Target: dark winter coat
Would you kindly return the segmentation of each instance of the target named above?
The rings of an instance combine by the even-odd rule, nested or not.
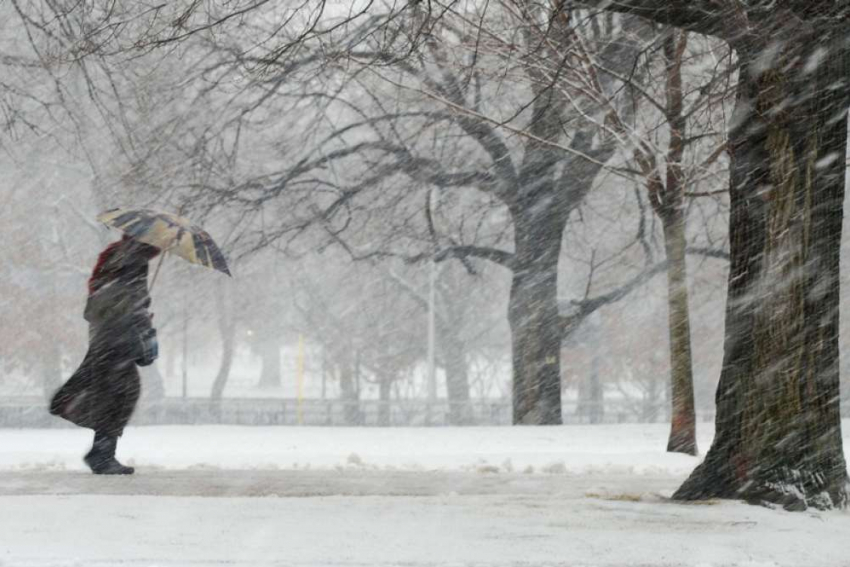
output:
[[[56,392],[51,403],[50,412],[76,424],[112,436],[120,436],[132,415],[141,392],[140,377],[136,366],[144,357],[142,338],[153,330],[148,310],[150,299],[147,288],[148,258],[130,243],[120,248],[108,261],[107,267],[111,270],[109,279],[94,286],[86,304],[84,316],[89,323],[89,349],[81,365],[68,381]]]

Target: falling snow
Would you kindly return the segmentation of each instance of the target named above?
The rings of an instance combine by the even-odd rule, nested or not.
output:
[[[773,566],[850,564],[846,446],[850,365],[846,350],[847,239],[844,222],[850,68],[850,7],[834,1],[670,0],[315,2],[57,2],[0,3],[0,326],[0,567],[241,565],[518,566]]]

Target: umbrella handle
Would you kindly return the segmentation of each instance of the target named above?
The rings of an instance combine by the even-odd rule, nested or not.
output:
[[[167,251],[162,251],[159,262],[157,264],[151,283],[148,289],[148,293],[151,292],[157,279],[158,274],[163,263]]]

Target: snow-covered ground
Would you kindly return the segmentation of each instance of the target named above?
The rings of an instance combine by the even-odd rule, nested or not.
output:
[[[189,426],[129,427],[119,444],[118,458],[143,468],[188,469],[193,468],[250,469],[331,469],[342,468],[382,470],[445,470],[503,472],[567,472],[572,474],[649,473],[687,474],[697,461],[693,457],[664,453],[668,426],[660,424],[542,427],[396,428]],[[0,429],[0,470],[17,469],[86,470],[80,457],[90,447],[92,434],[87,430],[74,428],[50,430],[26,429]],[[707,449],[713,434],[710,424],[700,424],[700,447]]]
[[[664,453],[667,428],[661,424],[540,428],[350,429],[339,428],[155,427],[128,429],[118,455],[139,468],[134,477],[106,478],[88,475],[79,459],[89,443],[89,433],[81,430],[0,430],[0,567],[256,565],[261,566],[529,566],[533,565],[668,566],[850,566],[850,513],[788,513],[728,501],[681,505],[667,499],[699,459]],[[701,423],[700,447],[707,450],[712,431]]]

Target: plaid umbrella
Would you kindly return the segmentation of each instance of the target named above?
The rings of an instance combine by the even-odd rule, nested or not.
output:
[[[106,211],[97,216],[97,220],[110,227],[120,230],[133,238],[179,256],[191,263],[200,264],[231,276],[224,256],[217,245],[208,233],[187,219],[173,214],[149,209],[124,209],[119,208]]]

